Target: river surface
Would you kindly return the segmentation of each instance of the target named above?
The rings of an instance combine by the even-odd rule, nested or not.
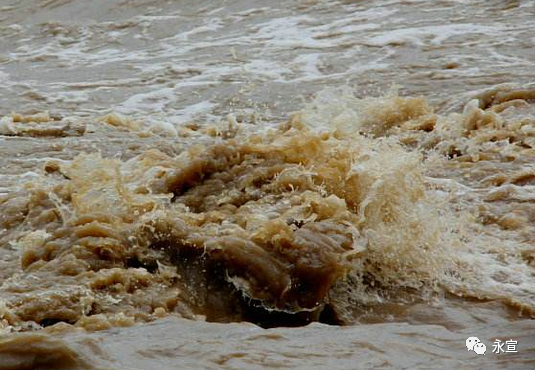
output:
[[[271,368],[332,369],[534,369],[535,363],[535,2],[530,0],[204,1],[119,0],[0,0],[0,369],[250,369]],[[469,336],[486,345],[485,355],[466,348]]]

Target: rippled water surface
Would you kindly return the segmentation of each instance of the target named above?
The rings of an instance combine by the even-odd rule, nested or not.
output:
[[[300,368],[531,369],[535,366],[535,76],[535,3],[529,0],[414,0],[326,1],[0,0],[0,369]],[[466,350],[465,339],[476,335],[488,347],[485,356]],[[517,340],[517,353],[492,353],[496,340]]]

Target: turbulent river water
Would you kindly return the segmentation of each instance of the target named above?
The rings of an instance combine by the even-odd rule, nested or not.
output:
[[[0,0],[0,369],[248,369],[271,368],[336,369],[535,369],[535,2],[528,0],[327,0],[275,1],[175,0]],[[467,350],[465,340],[476,336],[488,348],[484,355]],[[492,350],[497,341],[510,344],[506,351]]]

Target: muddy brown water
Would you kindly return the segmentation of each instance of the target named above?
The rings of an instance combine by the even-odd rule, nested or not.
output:
[[[535,366],[535,166],[535,4],[531,1],[398,1],[161,1],[1,0],[0,9],[0,369],[300,368],[531,369]],[[476,336],[487,346],[484,356],[466,349],[465,339]],[[516,351],[494,353],[496,341],[516,341]]]

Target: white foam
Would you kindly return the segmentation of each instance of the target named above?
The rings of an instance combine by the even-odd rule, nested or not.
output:
[[[174,88],[162,88],[147,92],[141,93],[131,96],[121,104],[118,110],[122,113],[126,114],[141,110],[153,112],[154,111],[162,111],[168,102],[174,98],[177,94]]]
[[[366,45],[375,46],[382,46],[404,44],[409,43],[418,46],[422,46],[426,44],[439,45],[451,37],[460,35],[488,33],[501,31],[502,27],[498,26],[488,26],[473,24],[453,24],[449,25],[431,26],[404,28],[383,32],[375,36],[368,38],[365,42]]]
[[[151,124],[148,130],[150,132],[161,136],[172,137],[177,137],[178,135],[177,128],[176,130],[175,126],[168,122],[160,121],[158,121]]]
[[[8,116],[7,116],[0,118],[0,134],[3,135],[7,135],[14,134],[16,131],[12,118]]]
[[[205,114],[209,112],[216,105],[208,101],[201,101],[201,102],[191,105],[179,110],[174,114],[182,121],[187,121],[192,120],[201,114]]]
[[[311,23],[315,20],[307,15],[299,15],[280,18],[275,18],[263,23],[254,29],[255,34],[251,35],[249,39],[268,42],[271,47],[278,47],[287,48],[291,47],[312,48],[324,48],[331,47],[332,43],[327,40],[315,40],[313,31],[307,23]]]

